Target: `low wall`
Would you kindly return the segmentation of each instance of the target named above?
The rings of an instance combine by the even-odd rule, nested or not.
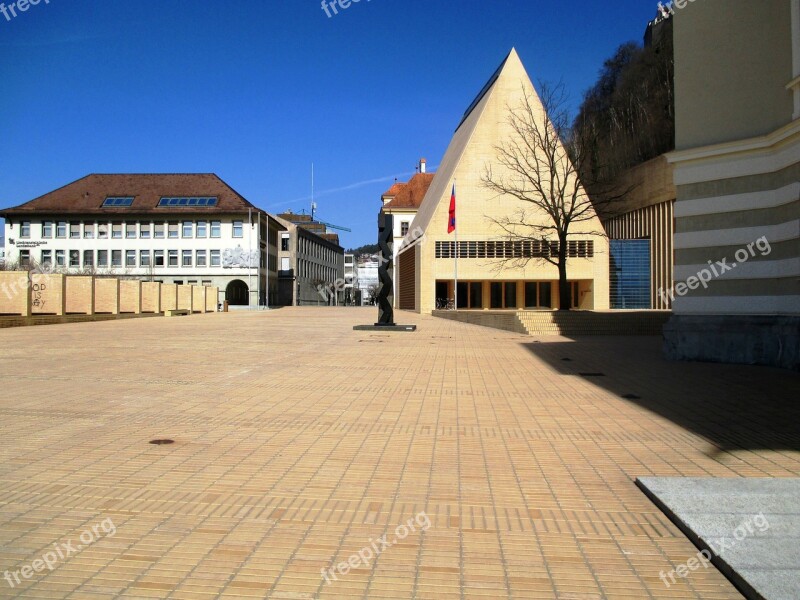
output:
[[[174,284],[161,284],[161,312],[164,312],[177,309],[178,305],[178,286]]]
[[[64,315],[66,311],[66,288],[65,275],[61,274],[33,274],[31,277],[31,315]]]
[[[95,314],[108,314],[117,315],[120,311],[120,281],[115,278],[100,278],[95,280]]]
[[[206,312],[216,312],[218,307],[218,287],[206,287]]]
[[[97,278],[90,275],[71,275],[17,271],[0,271],[0,327],[6,327],[81,321],[106,320],[122,316],[161,315],[167,311],[182,309],[198,313],[217,312],[218,287],[166,284],[129,279],[122,280],[108,277]]]
[[[90,315],[94,314],[94,276],[68,276],[66,279],[66,314],[85,314]]]
[[[142,282],[138,280],[120,280],[119,287],[119,296],[120,300],[119,309],[120,313],[133,314],[140,314],[142,311]]]
[[[193,311],[202,313],[206,312],[206,296],[207,288],[200,286],[191,286],[192,292],[192,297]]]
[[[178,286],[178,303],[177,308],[191,312],[193,311],[193,299],[192,286]]]
[[[157,282],[142,282],[141,287],[141,312],[146,313],[161,313],[161,288],[162,284]]]
[[[28,317],[31,313],[31,296],[28,292],[29,281],[27,272],[10,271],[0,272],[0,314],[23,315]]]

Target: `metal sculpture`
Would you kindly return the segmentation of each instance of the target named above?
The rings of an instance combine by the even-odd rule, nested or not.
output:
[[[393,265],[393,215],[380,212],[379,217],[379,234],[378,239],[380,251],[378,275],[380,284],[377,300],[379,308],[379,315],[378,326],[394,326],[393,299],[393,281],[392,277]]]

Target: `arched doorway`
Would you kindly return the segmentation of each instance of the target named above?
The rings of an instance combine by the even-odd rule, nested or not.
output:
[[[229,305],[235,306],[248,305],[249,303],[248,299],[249,293],[247,284],[241,280],[233,280],[226,286],[225,298]]]

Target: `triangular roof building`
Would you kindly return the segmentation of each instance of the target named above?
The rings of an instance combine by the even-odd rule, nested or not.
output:
[[[508,196],[500,196],[486,187],[482,179],[488,166],[497,175],[503,175],[503,167],[498,161],[496,146],[511,140],[515,134],[509,122],[510,112],[529,96],[539,108],[542,120],[547,118],[535,89],[516,51],[512,49],[464,114],[441,163],[410,228],[410,236],[422,237],[415,242],[408,238],[398,258],[399,279],[397,304],[399,308],[427,312],[455,297],[455,240],[457,234],[459,245],[458,276],[458,304],[460,309],[558,308],[557,267],[536,258],[523,267],[502,261],[508,238],[492,219],[514,214],[522,209],[530,212],[532,205]],[[602,232],[601,220],[595,219],[573,224],[570,239],[575,246],[568,262],[568,276],[573,285],[573,308],[608,309],[609,261],[607,240],[596,232]],[[447,230],[451,191],[455,182],[457,193],[457,232],[448,234]]]

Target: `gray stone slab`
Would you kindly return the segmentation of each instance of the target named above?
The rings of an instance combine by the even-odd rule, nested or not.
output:
[[[800,600],[800,478],[668,478],[646,477],[637,480],[637,484],[700,549],[711,552],[713,563],[749,598],[760,600]]]
[[[798,591],[800,588],[800,572],[797,570],[758,570],[742,569],[738,571],[742,577],[746,579],[757,592],[761,593],[762,597],[772,600],[798,600]]]

